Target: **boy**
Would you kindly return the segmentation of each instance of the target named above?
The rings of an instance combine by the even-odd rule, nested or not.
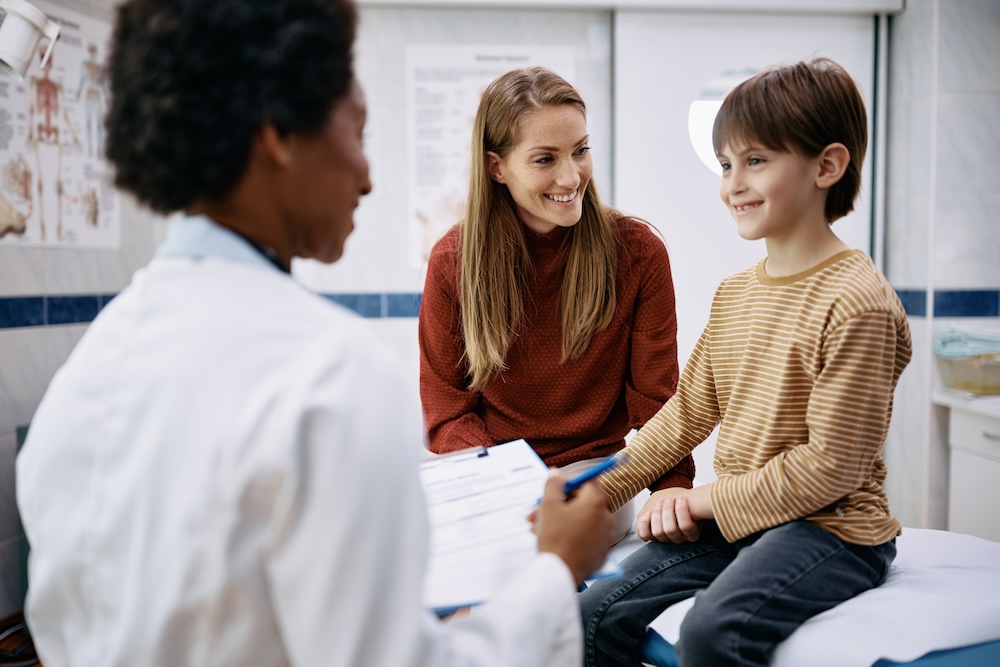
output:
[[[893,558],[900,524],[890,513],[883,486],[886,470],[881,454],[890,419],[894,388],[912,353],[906,315],[893,290],[865,253],[850,249],[831,231],[831,223],[850,212],[858,192],[866,141],[866,115],[862,98],[849,74],[831,60],[819,59],[763,71],[730,92],[715,121],[713,141],[724,171],[720,192],[744,239],[765,239],[768,255],[760,264],[726,279],[716,291],[709,320],[680,379],[677,393],[639,432],[628,447],[628,462],[600,478],[613,510],[677,462],[721,424],[714,463],[718,481],[692,489],[671,489],[655,492],[636,518],[637,534],[648,543],[623,562],[626,576],[599,582],[582,594],[587,666],[638,665],[645,626],[669,605],[698,594],[683,623],[676,649],[681,666],[766,665],[772,649],[809,618],[883,582]]]

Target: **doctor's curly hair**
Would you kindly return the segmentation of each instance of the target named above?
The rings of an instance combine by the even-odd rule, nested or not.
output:
[[[106,155],[116,168],[115,183],[157,212],[170,213],[188,208],[195,200],[221,198],[233,188],[245,170],[255,133],[268,122],[283,136],[294,134],[310,135],[322,130],[335,103],[348,93],[353,77],[353,49],[358,13],[352,0],[129,0],[118,7],[108,61],[112,99],[105,121],[107,132]]]

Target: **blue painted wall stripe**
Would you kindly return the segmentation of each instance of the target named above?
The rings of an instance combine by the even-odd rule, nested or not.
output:
[[[115,294],[67,295],[0,297],[0,329],[5,329],[91,322],[104,306],[114,298]],[[322,296],[351,310],[366,318],[412,318],[418,315],[422,297],[421,293],[329,293]],[[934,316],[944,318],[979,317],[1000,317],[1000,289],[980,290],[939,290],[934,293]],[[926,290],[896,290],[908,315],[915,317],[926,317]]]

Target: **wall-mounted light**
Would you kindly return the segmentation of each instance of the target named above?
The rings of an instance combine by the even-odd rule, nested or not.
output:
[[[688,121],[689,138],[696,154],[705,166],[717,175],[722,176],[722,171],[714,150],[712,135],[716,116],[724,98],[735,86],[754,75],[758,70],[751,68],[744,68],[737,70],[727,70],[718,77],[711,80],[703,86],[698,99],[692,102],[689,108]]]
[[[59,26],[48,18],[46,14],[25,0],[0,0],[0,11],[4,12],[0,20],[0,71],[9,72],[23,79],[28,70],[40,41],[45,36],[49,41],[41,62],[42,68],[47,63],[60,30]]]

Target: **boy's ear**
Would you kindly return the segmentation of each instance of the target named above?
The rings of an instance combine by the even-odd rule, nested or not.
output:
[[[487,171],[490,177],[495,181],[502,184],[504,183],[502,161],[499,155],[491,150],[486,153],[487,167]]]
[[[818,157],[819,168],[816,181],[817,187],[824,189],[829,188],[836,184],[843,176],[850,163],[850,151],[840,142],[830,144],[823,149]]]

